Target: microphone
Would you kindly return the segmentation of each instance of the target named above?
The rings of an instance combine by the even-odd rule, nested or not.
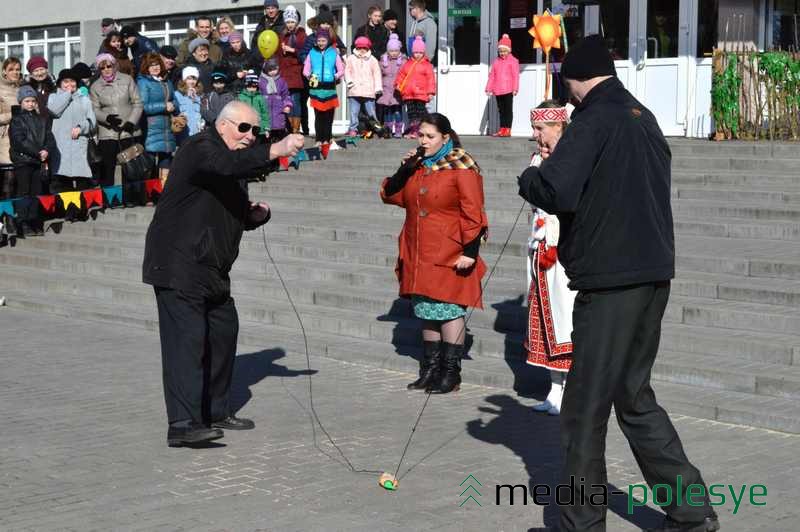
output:
[[[419,165],[425,154],[425,148],[422,146],[418,146],[414,155],[407,160],[404,166],[405,166],[411,169],[416,169]]]

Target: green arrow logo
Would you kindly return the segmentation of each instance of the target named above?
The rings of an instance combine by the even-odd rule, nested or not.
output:
[[[474,495],[481,497],[482,495],[472,483],[473,482],[480,486],[482,486],[481,482],[471,474],[470,474],[461,482],[460,486],[464,486],[464,484],[467,484],[466,488],[461,492],[460,497],[468,496],[459,505],[459,507],[463,507],[467,502],[471,500],[479,506],[482,506],[480,502],[476,499]]]

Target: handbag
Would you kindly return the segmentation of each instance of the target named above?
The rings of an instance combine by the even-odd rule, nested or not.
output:
[[[90,166],[95,165],[102,163],[103,159],[99,146],[95,139],[93,137],[89,137],[87,147],[87,159]]]
[[[178,134],[184,131],[187,126],[187,121],[186,117],[182,115],[176,116],[171,116],[171,130],[174,134]]]
[[[120,143],[120,150],[117,156],[117,162],[121,165],[123,181],[142,181],[151,177],[155,165],[155,161],[153,157],[145,151],[141,143],[137,143],[123,150]]]

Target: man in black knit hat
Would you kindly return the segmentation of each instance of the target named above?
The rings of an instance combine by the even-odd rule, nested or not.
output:
[[[674,496],[664,508],[667,514],[662,526],[654,530],[708,532],[720,529],[707,496],[696,496],[701,487],[708,493],[700,472],[688,461],[679,438],[665,411],[658,404],[650,384],[651,370],[657,353],[663,316],[674,274],[674,242],[670,195],[671,152],[653,114],[626,90],[617,77],[613,60],[599,35],[590,36],[569,49],[560,70],[576,106],[571,122],[552,153],[544,153],[542,166],[527,168],[519,178],[519,194],[533,204],[559,216],[562,237],[557,250],[574,290],[578,291],[573,310],[573,364],[568,376],[561,412],[561,430],[565,464],[562,482],[573,487],[574,504],[561,507],[561,531],[605,531],[606,506],[590,504],[592,494],[600,494],[607,483],[604,453],[608,419],[613,405],[619,424],[649,485],[668,485]]]

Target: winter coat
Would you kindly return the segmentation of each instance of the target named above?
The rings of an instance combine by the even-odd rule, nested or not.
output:
[[[48,150],[48,161],[52,162],[53,158],[57,151],[57,146],[51,130],[48,124],[48,120],[35,111],[24,111],[19,107],[15,107],[10,127],[11,159],[15,166],[37,166],[42,163],[38,153],[42,150]]]
[[[303,46],[298,55],[299,60],[304,63],[309,54],[312,49],[316,48],[316,33],[313,33],[306,38]],[[338,36],[335,39],[334,47],[340,56],[346,54],[347,48]],[[328,47],[331,47],[330,43]]]
[[[362,97],[375,99],[377,93],[383,90],[382,80],[380,67],[377,60],[372,56],[371,52],[367,51],[367,55],[363,57],[353,54],[347,57],[345,67],[345,80],[348,88],[347,95],[350,97]]]
[[[258,47],[258,39],[262,31],[270,29],[280,37],[286,28],[282,10],[280,10],[274,19],[270,19],[265,15],[262,16],[252,35],[250,47],[254,54],[259,54],[259,57],[261,57]]]
[[[368,23],[356,29],[353,39],[353,44],[350,49],[355,50],[355,40],[361,36],[365,36],[370,39],[372,46],[371,50],[373,57],[379,58],[386,52],[388,40],[389,40],[390,34],[389,30],[382,24],[374,27]]]
[[[561,224],[558,254],[570,280],[569,287],[574,290],[593,290],[669,280],[674,277],[674,235],[670,198],[671,152],[654,115],[628,92],[618,78],[612,77],[595,86],[575,109],[570,123],[552,154],[540,166],[527,168],[519,178],[519,194],[532,204],[558,216]]]
[[[268,160],[269,146],[262,143],[240,150],[229,150],[215,128],[209,129],[189,139],[177,152],[171,164],[169,179],[159,200],[147,232],[142,270],[144,282],[155,286],[175,289],[217,300],[226,300],[230,293],[230,271],[239,253],[239,244],[244,230],[251,230],[266,222],[254,223],[249,219],[250,203],[246,189],[239,182],[253,173],[275,170],[275,163]]]
[[[238,94],[238,100],[246,103],[252,107],[255,110],[259,117],[259,123],[262,133],[265,134],[272,128],[271,121],[270,110],[263,95],[259,92],[251,92],[244,90]]]
[[[29,78],[24,84],[32,87],[37,92],[37,102],[40,115],[47,118],[50,124],[50,117],[47,108],[48,100],[50,95],[56,92],[56,87],[54,79],[49,75],[44,80],[40,81]]]
[[[142,99],[147,126],[147,130],[145,142],[145,150],[154,153],[172,153],[176,146],[176,141],[171,129],[171,117],[173,113],[166,111],[167,101],[175,104],[173,84],[169,81],[164,81],[147,76],[141,76],[138,81],[138,88]]]
[[[219,93],[212,91],[201,98],[201,115],[206,124],[209,126],[215,122],[221,111],[224,106],[237,99],[235,93],[226,88],[225,92]]]
[[[482,308],[480,281],[486,270],[483,260],[477,256],[475,265],[465,272],[459,272],[453,267],[457,259],[464,254],[466,246],[476,240],[488,230],[488,222],[484,210],[483,180],[478,167],[463,149],[455,149],[431,168],[421,167],[410,177],[402,189],[392,195],[386,196],[384,189],[389,179],[384,181],[380,193],[383,203],[396,205],[406,210],[405,221],[399,237],[399,255],[395,269],[400,285],[399,296],[421,295],[440,301],[473,307]]]
[[[302,62],[299,57],[301,51],[305,45],[306,37],[305,31],[301,26],[294,33],[284,32],[280,42],[296,50],[293,52],[284,52],[280,47],[277,53],[281,75],[288,85],[289,89],[303,89],[304,83],[302,74],[303,66]]]
[[[4,72],[0,71],[0,165],[7,165],[11,163],[10,152],[10,145],[9,128],[12,118],[12,108],[18,105],[17,94],[20,84],[9,81],[5,76]]]
[[[136,34],[137,39],[133,46],[130,47],[131,52],[135,69],[138,74],[140,70],[142,58],[148,53],[159,53],[159,45],[152,39],[140,34]]]
[[[178,114],[184,115],[187,120],[187,126],[177,137],[178,144],[182,144],[187,138],[196,134],[203,130],[205,124],[201,114],[201,106],[202,94],[196,94],[193,98],[180,90],[174,92],[174,96]]]
[[[184,66],[193,66],[197,68],[200,74],[198,80],[206,90],[210,89],[212,85],[212,74],[216,68],[216,65],[209,59],[202,63],[197,62],[192,55]]]
[[[259,79],[259,88],[260,92],[266,100],[269,111],[270,123],[270,129],[275,130],[282,130],[286,128],[286,115],[283,110],[287,106],[291,108],[293,103],[287,84],[280,74],[275,78],[276,92],[270,93],[268,89],[269,81],[266,74],[262,74]]]
[[[142,135],[138,125],[143,112],[143,106],[136,82],[129,76],[118,71],[113,81],[107,82],[101,77],[93,83],[90,89],[90,96],[93,108],[98,124],[98,140],[115,140],[120,137],[120,129],[115,129],[106,121],[109,115],[117,115],[123,123],[130,122],[136,125],[133,135],[127,132],[121,133],[123,139]]]
[[[50,95],[48,102],[48,108],[53,119],[52,126],[52,131],[58,148],[57,153],[51,156],[51,170],[53,174],[62,176],[92,178],[92,172],[87,160],[88,140],[94,133],[97,123],[90,99],[77,91],[72,93],[60,89],[54,94]],[[73,127],[79,127],[81,131],[78,139],[72,139],[72,131]]]
[[[400,105],[401,103],[399,94],[396,92],[395,83],[397,76],[402,66],[407,60],[405,56],[401,54],[397,59],[391,59],[385,53],[379,62],[382,78],[382,95],[378,98],[377,103],[388,106]]]
[[[244,45],[239,53],[234,52],[231,47],[223,54],[223,58],[218,66],[218,70],[222,70],[228,75],[230,87],[232,91],[237,92],[243,89],[245,84],[243,78],[238,78],[237,73],[241,71],[246,71],[250,69],[260,69],[261,63],[254,60],[254,57]]]
[[[503,57],[498,56],[491,66],[485,91],[496,96],[504,95],[518,92],[519,88],[520,70],[519,61],[511,53]]]
[[[189,46],[190,42],[199,36],[194,29],[189,29],[185,37],[178,46],[178,55],[175,62],[179,65],[185,66],[193,56],[189,51]],[[212,63],[216,64],[220,62],[222,58],[223,52],[218,43],[218,37],[214,31],[209,37],[209,59]]]
[[[410,18],[407,35],[407,49],[411,51],[414,38],[417,34],[421,33],[425,42],[426,50],[426,55],[429,60],[434,61],[437,47],[437,25],[431,14],[426,10],[421,20]]]
[[[436,94],[436,81],[435,76],[431,62],[425,56],[419,61],[410,59],[403,64],[398,73],[395,84],[403,99],[404,100],[417,100],[425,102],[429,101],[432,95]]]

